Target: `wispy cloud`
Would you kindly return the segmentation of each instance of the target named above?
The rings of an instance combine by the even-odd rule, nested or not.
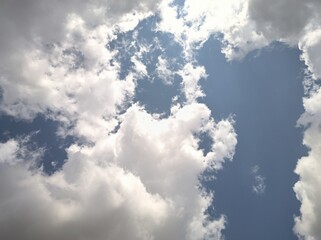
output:
[[[265,181],[265,177],[263,177],[260,173],[260,169],[258,165],[255,165],[251,170],[251,175],[255,176],[254,177],[254,182],[252,186],[252,191],[256,194],[260,195],[265,193],[266,186]]]

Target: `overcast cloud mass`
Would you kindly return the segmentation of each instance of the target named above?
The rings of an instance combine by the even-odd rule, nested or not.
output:
[[[0,108],[2,116],[11,116],[15,121],[31,122],[38,116],[55,121],[58,125],[56,137],[62,139],[70,137],[74,140],[65,148],[67,159],[59,159],[64,165],[51,175],[47,174],[41,164],[45,157],[45,149],[35,146],[32,136],[26,135],[8,139],[0,144],[0,239],[52,239],[80,240],[145,239],[224,239],[222,232],[227,226],[228,215],[211,216],[207,210],[211,206],[215,206],[215,191],[205,191],[200,180],[204,171],[209,171],[213,174],[223,168],[226,160],[233,160],[237,141],[233,115],[225,119],[215,120],[208,106],[199,100],[205,95],[200,82],[208,77],[205,68],[196,61],[197,52],[209,38],[214,36],[222,42],[222,51],[228,61],[241,61],[249,53],[277,41],[301,49],[301,57],[306,66],[304,85],[306,92],[303,102],[305,112],[297,122],[305,129],[303,143],[309,150],[308,155],[299,159],[295,171],[300,178],[293,188],[301,204],[300,215],[295,217],[292,230],[300,239],[321,240],[321,207],[319,203],[321,196],[321,128],[321,91],[319,81],[321,74],[321,0],[274,0],[270,1],[258,0],[185,0],[183,4],[169,0],[156,1],[146,0],[139,1],[93,0],[88,1],[4,0],[0,3],[0,79],[1,97]],[[143,81],[151,81],[156,78],[171,87],[178,81],[179,91],[170,101],[170,107],[163,113],[148,111],[145,104],[136,100],[139,93],[138,85]],[[253,192],[263,196],[266,186],[258,166],[252,170],[254,180]],[[179,50],[177,56],[172,56],[162,38],[171,39],[169,44]],[[153,32],[152,40],[142,39],[138,35],[145,30]],[[141,24],[148,19],[157,19],[151,29]],[[209,144],[207,151],[202,146],[202,136],[207,136]]]

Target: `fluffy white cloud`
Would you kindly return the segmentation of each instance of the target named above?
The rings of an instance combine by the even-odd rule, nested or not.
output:
[[[249,52],[253,50],[267,45],[269,43],[264,36],[255,30],[255,23],[250,20],[248,12],[248,0],[229,0],[225,1],[213,0],[214,1],[206,0],[196,1],[190,0],[186,0],[182,8],[172,6],[172,1],[163,1],[161,5],[161,14],[162,20],[159,25],[160,30],[172,33],[177,41],[182,44],[185,50],[185,54],[190,57],[193,53],[193,50],[200,48],[204,42],[206,42],[211,35],[216,34],[223,34],[223,42],[224,46],[222,50],[229,60],[242,58]]]
[[[187,52],[200,47],[212,34],[223,34],[222,38],[223,46],[222,51],[228,60],[240,59],[253,50],[261,48],[269,44],[274,41],[282,41],[292,46],[307,44],[308,49],[310,45],[314,46],[320,39],[314,34],[309,33],[316,31],[320,28],[321,15],[319,10],[321,7],[321,2],[317,0],[301,1],[297,0],[293,1],[287,0],[279,1],[275,0],[267,2],[262,0],[232,0],[222,1],[216,0],[212,1],[206,0],[197,1],[185,0],[183,7],[173,6],[173,1],[168,0],[161,3],[161,14],[162,20],[159,26],[160,30],[172,33],[175,37],[185,48]],[[304,59],[310,68],[309,54],[303,54]]]
[[[15,163],[15,154],[18,150],[18,145],[16,141],[15,141],[12,140],[5,143],[0,143],[0,148],[2,155],[1,153],[0,162],[3,163],[7,162],[10,163]]]
[[[37,148],[39,149],[34,151],[28,143],[30,142],[30,137],[25,137],[17,140],[11,139],[4,143],[0,143],[0,153],[1,151],[0,162],[1,164],[16,165],[22,163],[24,163],[27,167],[31,168],[40,161],[40,160],[43,155],[44,151],[45,150],[41,148]],[[24,161],[27,159],[29,161]]]
[[[321,107],[320,109],[321,94],[320,87],[316,90],[313,90],[308,97],[304,98],[304,104],[305,112],[300,118],[299,123],[306,128],[304,135],[303,143],[310,149],[308,155],[301,158],[298,162],[295,172],[300,176],[300,180],[295,184],[294,189],[297,195],[297,197],[301,202],[301,216],[296,217],[295,232],[304,239],[309,239],[316,240],[321,239],[321,233],[320,229],[321,219],[321,209],[319,205],[319,200],[321,196],[321,181],[320,177],[321,165],[320,159],[321,149],[320,139],[321,135],[320,124],[321,126]]]
[[[199,67],[201,66],[194,67],[191,63],[187,63],[184,67],[179,73],[181,75],[182,79],[183,91],[187,102],[189,103],[197,101],[197,98],[205,96],[201,89],[201,86],[199,85],[199,81],[201,78],[205,78],[207,77],[206,72],[204,67]]]
[[[0,186],[1,192],[1,215],[0,220],[1,238],[22,239],[129,239],[151,239],[154,228],[163,225],[169,210],[169,205],[166,200],[162,199],[156,194],[149,194],[138,177],[116,166],[101,167],[87,159],[77,158],[75,152],[70,158],[62,171],[50,177],[44,176],[37,172],[33,173],[29,171],[22,165],[11,166],[7,164],[0,164],[1,180]]]
[[[93,111],[107,115],[115,111],[115,107],[121,103],[127,95],[133,92],[132,78],[123,83],[117,82],[118,67],[109,65],[112,55],[106,48],[106,44],[113,36],[113,28],[117,22],[121,30],[133,28],[141,18],[145,17],[157,8],[157,1],[104,1],[100,0],[84,1],[43,1],[33,0],[28,2],[14,1],[2,1],[0,12],[0,31],[2,36],[0,42],[2,55],[0,59],[0,83],[2,91],[2,97],[1,110],[11,115],[26,118],[32,118],[36,113],[51,111],[61,113],[69,118],[76,112],[84,112]],[[106,91],[110,91],[109,95],[101,94]]]
[[[132,28],[138,21],[157,7],[157,1],[132,1],[128,3],[112,1],[84,1],[76,2],[71,0],[63,2],[57,1],[50,2],[33,0],[27,3],[18,1],[2,1],[0,11],[0,29],[2,36],[0,43],[2,54],[0,60],[1,111],[18,118],[31,119],[38,113],[42,113],[49,117],[61,122],[62,126],[59,133],[62,135],[71,134],[85,138],[90,141],[103,136],[117,125],[116,113],[122,106],[125,100],[133,96],[135,89],[135,76],[131,74],[124,81],[119,81],[118,73],[120,69],[117,62],[110,63],[114,58],[114,54],[107,49],[106,45],[113,37],[113,27],[116,22],[121,30]],[[130,14],[132,19],[127,19]]]
[[[121,124],[118,131],[95,141],[94,145],[86,146],[73,145],[68,150],[68,158],[62,170],[49,177],[34,169],[30,171],[23,161],[17,162],[19,148],[24,146],[13,140],[0,144],[0,150],[5,153],[0,161],[0,188],[2,193],[0,199],[0,237],[14,239],[58,239],[189,239],[193,240],[206,238],[220,239],[225,220],[224,216],[212,222],[204,212],[212,202],[212,196],[205,193],[198,187],[198,176],[210,165],[219,169],[223,160],[232,158],[236,142],[236,136],[234,132],[232,122],[227,120],[217,123],[211,118],[209,109],[203,104],[194,103],[189,105],[173,107],[172,114],[167,118],[159,118],[148,113],[141,107],[134,105],[122,116]],[[207,132],[214,140],[212,150],[204,156],[203,152],[198,147],[198,136],[199,132]]]
[[[157,1],[104,1],[100,0],[82,1],[18,1],[6,0],[0,2],[0,63],[1,111],[19,118],[32,118],[38,113],[43,113],[67,125],[73,124],[70,134],[83,137],[92,143],[91,147],[74,146],[69,149],[68,160],[62,171],[48,178],[22,164],[26,158],[35,159],[42,154],[31,153],[14,140],[1,144],[0,172],[1,208],[0,225],[3,238],[48,239],[153,239],[183,239],[220,238],[220,232],[224,227],[224,218],[209,223],[203,213],[213,197],[202,195],[196,188],[198,176],[208,164],[219,170],[225,158],[232,158],[236,141],[231,122],[227,120],[215,124],[210,118],[208,109],[195,101],[203,94],[198,83],[199,77],[205,77],[204,69],[189,63],[179,72],[183,80],[183,91],[187,99],[187,106],[173,106],[171,116],[165,120],[144,112],[142,108],[134,106],[121,116],[117,116],[117,111],[135,91],[135,74],[130,74],[123,82],[118,79],[119,65],[110,63],[114,54],[106,49],[106,44],[113,36],[113,28],[124,30],[132,29],[144,17],[157,8]],[[199,48],[212,34],[222,34],[223,52],[229,60],[242,58],[250,51],[263,47],[274,41],[282,41],[292,46],[298,45],[302,52],[302,56],[313,79],[321,78],[321,25],[321,2],[317,0],[300,1],[296,0],[269,1],[259,0],[196,1],[186,0],[182,9],[171,5],[173,1],[163,1],[160,7],[161,21],[157,29],[172,33],[177,41],[183,46],[188,60],[193,60],[193,50]],[[320,91],[317,85],[304,102],[306,112],[300,120],[307,128],[303,143],[310,148],[309,155],[298,162],[297,171],[301,180],[295,185],[295,191],[302,204],[300,217],[296,218],[295,232],[305,239],[320,239],[321,210],[318,206],[321,185],[318,173],[320,168]],[[197,139],[194,135],[200,131],[207,131],[214,140],[212,151],[204,157],[202,151],[197,149]],[[138,73],[147,74],[145,67],[137,58],[132,58]],[[110,133],[120,122],[122,127],[114,134]],[[66,128],[62,128],[60,134],[66,134]]]
[[[321,52],[321,26],[319,29],[311,32],[306,35],[300,43],[299,47],[302,51],[302,58],[305,62],[309,71],[312,76],[313,79],[321,79],[321,58],[319,53]]]
[[[130,58],[135,68],[123,80],[119,80],[120,65],[115,59],[115,53],[107,49],[106,44],[115,38],[115,32],[133,29],[141,19],[157,9],[158,1],[104,1],[100,0],[82,1],[44,1],[32,0],[27,2],[15,1],[1,1],[0,6],[0,49],[2,53],[0,60],[1,112],[22,119],[32,119],[39,113],[57,121],[62,125],[57,134],[80,137],[84,145],[75,144],[66,150],[68,156],[62,169],[49,177],[34,165],[43,157],[43,149],[35,151],[28,147],[30,139],[11,140],[0,144],[0,239],[90,239],[94,240],[117,239],[221,239],[221,232],[225,225],[225,216],[213,220],[204,212],[212,203],[214,195],[205,193],[199,185],[199,177],[206,168],[220,169],[224,161],[233,157],[236,141],[232,118],[216,122],[211,117],[211,112],[205,105],[197,103],[197,98],[203,95],[198,82],[201,77],[205,77],[205,69],[188,63],[179,73],[182,77],[183,89],[188,101],[172,106],[170,115],[166,118],[146,112],[144,108],[132,103],[137,79],[148,75],[148,70],[140,58],[144,50],[148,52],[149,48],[142,48]],[[213,140],[212,148],[206,155],[199,147],[199,137],[203,132]],[[156,68],[165,76],[169,74],[166,70],[167,60],[161,58]]]

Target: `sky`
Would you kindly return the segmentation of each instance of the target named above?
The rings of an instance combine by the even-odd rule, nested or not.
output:
[[[321,0],[225,0],[142,0],[120,1],[110,0],[68,1],[30,0],[2,0],[0,7],[0,239],[123,240],[131,239],[150,240],[175,239],[198,240],[270,240],[321,240],[321,179],[319,174],[321,170],[321,89]]]

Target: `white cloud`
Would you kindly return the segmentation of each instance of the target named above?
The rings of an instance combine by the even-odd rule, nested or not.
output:
[[[309,71],[312,76],[313,79],[321,79],[321,58],[319,53],[321,52],[321,26],[319,30],[312,31],[306,35],[300,43],[299,46],[302,51],[302,58],[305,62]]]
[[[175,72],[172,71],[170,67],[170,62],[165,57],[161,56],[159,56],[156,68],[157,77],[158,77],[163,80],[164,83],[167,84],[172,84],[174,80],[174,78]]]
[[[300,118],[299,123],[306,128],[304,135],[303,142],[309,149],[308,155],[301,158],[298,162],[295,172],[300,176],[300,180],[295,184],[294,189],[298,198],[301,202],[301,216],[296,217],[296,223],[294,229],[296,233],[304,239],[309,239],[316,240],[321,238],[320,226],[321,220],[321,209],[319,206],[319,200],[321,196],[321,178],[320,180],[321,163],[319,157],[321,153],[320,142],[321,132],[320,128],[321,110],[320,106],[321,96],[320,86],[318,89],[311,92],[310,95],[304,98],[304,104],[305,112]]]
[[[187,63],[183,68],[182,70],[177,73],[182,77],[183,92],[186,98],[186,101],[189,103],[195,102],[200,97],[206,96],[205,95],[201,89],[201,87],[199,83],[200,78],[205,78],[207,77],[206,72],[204,67],[196,66],[196,67],[191,64],[192,63]]]
[[[275,0],[267,2],[262,0],[229,0],[225,1],[213,0],[215,1],[204,0],[198,1],[186,0],[182,8],[173,5],[171,0],[161,2],[161,14],[162,20],[159,26],[160,30],[172,33],[177,41],[182,44],[187,52],[200,47],[212,34],[223,34],[223,46],[222,51],[228,60],[239,59],[243,58],[246,54],[253,50],[262,48],[274,41],[282,41],[292,46],[312,41],[315,45],[316,39],[315,35],[310,32],[317,31],[320,27],[320,22],[321,16],[320,12],[321,4],[318,0],[301,1],[297,0],[293,1],[287,0],[279,1]],[[304,59],[310,68],[309,60],[310,56],[303,55]],[[308,40],[309,35],[313,35],[311,40]]]
[[[37,147],[37,150],[34,150],[35,146],[31,147],[28,143],[30,142],[30,136],[28,137],[21,137],[16,140],[12,139],[11,139],[4,143],[0,143],[0,150],[1,154],[0,159],[0,164],[5,164],[12,165],[23,164],[27,167],[29,168],[33,168],[40,160],[43,156],[44,152],[44,149]]]
[[[212,35],[222,33],[224,46],[222,51],[229,60],[242,58],[249,52],[255,49],[265,46],[269,43],[263,35],[255,31],[255,24],[249,19],[248,8],[248,1],[244,0],[231,0],[223,1],[215,0],[211,1],[207,0],[196,1],[190,0],[186,0],[182,9],[172,6],[172,1],[163,1],[161,5],[161,14],[162,20],[159,25],[159,30],[168,32],[173,34],[176,40],[184,47],[186,56],[190,58],[193,54],[193,50],[200,48]]]
[[[320,32],[321,26],[320,21],[321,15],[319,10],[321,7],[321,1],[270,1],[267,5],[265,1],[254,0],[250,2],[250,12],[251,18],[255,21],[258,31],[261,31],[269,41],[280,40],[292,45],[298,45],[302,52],[301,58],[304,60],[312,80],[316,80],[321,77],[320,59],[321,43],[321,37]],[[317,82],[312,83],[311,91],[304,99],[304,104],[305,112],[298,122],[306,128],[304,135],[303,143],[310,149],[308,156],[301,158],[298,162],[295,172],[299,175],[300,179],[295,185],[294,190],[298,198],[301,202],[301,216],[296,217],[294,231],[300,238],[314,240],[321,239],[321,233],[319,227],[321,223],[321,209],[319,206],[321,183],[319,176],[320,169],[320,162],[318,156],[320,153],[320,122],[321,110],[319,106],[321,101],[319,87]]]
[[[0,11],[0,49],[2,53],[0,59],[1,111],[18,119],[31,119],[40,113],[59,122],[62,126],[57,133],[61,136],[70,135],[82,138],[84,145],[73,144],[67,151],[68,157],[62,169],[47,177],[40,169],[33,168],[33,164],[43,157],[42,150],[33,151],[27,147],[31,139],[9,141],[0,145],[0,239],[90,239],[94,240],[117,239],[221,239],[221,232],[225,226],[225,216],[212,221],[204,212],[213,202],[213,194],[207,194],[200,188],[198,178],[207,167],[221,169],[224,161],[233,157],[236,141],[232,118],[215,122],[209,109],[203,104],[197,103],[197,97],[204,96],[197,81],[206,76],[204,68],[189,63],[180,71],[183,81],[183,90],[188,100],[181,105],[173,105],[170,116],[165,118],[148,113],[141,107],[135,104],[129,107],[135,93],[137,77],[148,76],[148,70],[141,58],[143,51],[148,52],[148,47],[133,55],[134,70],[123,80],[119,80],[120,64],[115,61],[115,53],[106,49],[106,43],[115,38],[114,31],[133,29],[141,19],[157,9],[158,1],[103,1],[99,0],[83,1],[44,1],[32,0],[27,3],[18,1],[2,1]],[[213,141],[211,151],[205,155],[198,147],[200,133],[207,133]],[[164,70],[166,62],[160,59],[158,69],[164,75],[170,74]]]
[[[134,65],[134,68],[136,72],[138,75],[138,76],[142,77],[147,76],[148,72],[147,73],[147,69],[144,63],[137,58],[137,56],[133,56],[131,57],[131,61]]]
[[[321,97],[320,85],[318,81],[321,77],[321,0],[302,1],[298,0],[274,0],[270,1],[260,0],[242,0],[214,1],[204,0],[198,1],[186,0],[182,8],[171,7],[171,1],[165,2],[161,7],[161,16],[163,20],[159,26],[160,30],[172,33],[177,41],[183,46],[189,57],[193,54],[193,50],[198,49],[212,34],[222,34],[223,52],[228,60],[240,59],[252,50],[261,48],[275,41],[281,41],[291,46],[298,47],[302,52],[301,57],[307,67],[307,75],[310,91],[304,99],[305,112],[299,122],[306,128],[303,142],[310,150],[308,155],[299,160],[296,171],[300,178],[294,188],[298,198],[301,202],[301,216],[296,218],[295,232],[303,239],[321,239],[320,227],[321,223],[321,209],[318,204],[321,195],[320,166],[319,156],[321,151],[320,146],[321,133],[320,128],[321,111],[320,106]],[[262,186],[263,178],[258,177],[257,182],[258,186]]]
[[[302,51],[302,58],[307,66],[308,73],[313,80],[321,79],[321,60],[320,56],[321,48],[321,36],[320,32],[321,26],[320,22],[321,16],[320,11],[321,5],[321,1],[270,1],[267,5],[264,1],[252,0],[250,3],[250,12],[251,18],[255,21],[258,31],[261,31],[269,41],[280,40],[294,46],[297,45]],[[299,175],[300,179],[295,185],[294,190],[298,198],[301,202],[301,215],[296,217],[294,231],[301,239],[314,240],[321,239],[321,233],[319,227],[321,223],[321,209],[319,206],[321,183],[319,173],[321,169],[319,160],[321,132],[320,131],[320,122],[321,110],[319,106],[321,98],[319,83],[317,81],[313,83],[309,94],[303,99],[305,112],[300,118],[299,123],[306,128],[304,135],[303,144],[307,146],[310,150],[308,156],[302,157],[298,162],[295,172]]]
[[[5,162],[14,163],[16,159],[14,158],[15,154],[18,150],[18,144],[16,141],[12,140],[5,143],[0,143],[0,150],[2,154],[1,154],[0,158],[0,162],[3,163]]]
[[[266,186],[265,182],[265,178],[259,173],[260,169],[258,165],[256,165],[251,169],[251,173],[254,177],[254,182],[252,188],[253,192],[258,195],[266,193],[265,192]]]
[[[212,197],[198,189],[198,176],[207,167],[223,161],[221,157],[229,158],[233,156],[236,140],[236,136],[231,122],[227,121],[215,123],[211,117],[209,109],[203,104],[194,103],[176,109],[168,118],[160,118],[147,113],[143,108],[135,105],[127,110],[125,114],[121,116],[122,120],[119,130],[96,141],[94,145],[86,146],[73,145],[68,150],[68,158],[62,170],[48,177],[38,172],[28,170],[21,161],[16,162],[19,145],[13,140],[3,143],[0,147],[6,153],[0,163],[0,182],[1,196],[0,237],[14,239],[41,239],[45,236],[50,239],[186,239],[221,238],[221,231],[224,227],[225,217],[210,221],[204,212],[212,202]],[[212,151],[205,156],[198,148],[198,140],[195,133],[206,131],[214,140]],[[218,144],[227,144],[224,155],[216,151]]]
[[[0,221],[6,221],[6,231],[10,231],[18,215],[23,227],[21,233],[28,234],[22,219],[30,217],[36,221],[30,223],[40,238],[51,232],[54,226],[62,231],[54,231],[56,237],[63,239],[79,238],[79,234],[92,233],[92,239],[101,239],[104,234],[113,234],[117,238],[123,239],[130,235],[134,239],[148,238],[150,234],[160,238],[167,227],[172,234],[190,234],[190,239],[196,239],[209,233],[211,227],[216,230],[212,234],[218,238],[224,226],[224,217],[204,228],[202,210],[211,200],[200,196],[198,190],[186,187],[198,183],[195,177],[206,165],[200,159],[210,164],[209,159],[216,159],[211,165],[219,169],[225,157],[232,157],[236,140],[229,120],[213,124],[205,107],[194,102],[203,94],[198,82],[200,77],[206,77],[204,69],[188,62],[180,72],[183,79],[183,90],[187,99],[188,106],[173,106],[171,116],[167,119],[157,119],[135,105],[122,117],[117,116],[117,110],[135,90],[135,74],[131,74],[123,81],[118,81],[119,65],[112,66],[107,63],[114,57],[104,46],[113,35],[112,25],[116,24],[123,30],[133,29],[140,19],[156,9],[157,1],[107,1],[76,1],[34,1],[2,1],[0,11],[0,51],[0,84],[3,91],[1,110],[16,117],[31,118],[38,113],[50,113],[52,118],[74,126],[69,134],[81,136],[95,143],[93,147],[70,149],[68,162],[61,173],[48,178],[38,174],[32,174],[20,165],[16,153],[22,147],[14,140],[1,145],[1,152],[6,153],[1,156],[1,188],[6,190],[5,198],[14,197],[21,208],[16,209],[9,205]],[[170,1],[163,1],[161,8],[162,21],[158,27],[162,31],[171,32],[184,49],[189,62],[193,57],[193,49],[199,48],[213,34],[222,33],[223,51],[228,60],[240,59],[252,50],[261,48],[274,41],[282,41],[292,46],[298,46],[302,51],[302,56],[313,79],[321,78],[321,67],[320,1],[314,0],[303,1],[295,0],[270,1],[258,0],[199,1],[187,0],[182,10],[169,5]],[[299,122],[307,127],[303,143],[310,148],[309,155],[298,162],[297,171],[301,179],[294,187],[301,204],[301,217],[296,218],[295,232],[306,239],[320,239],[321,209],[317,206],[320,195],[319,161],[320,149],[320,91],[316,83],[314,90],[304,100],[305,113]],[[196,151],[197,139],[193,138],[192,132],[200,128],[210,132],[215,141],[212,150],[204,160],[200,151]],[[97,212],[101,213],[99,220],[108,222],[109,229],[126,218],[125,224],[129,230],[106,233],[103,225],[93,226],[91,217]],[[185,202],[176,201],[181,196],[189,196],[195,207],[195,212],[184,212]],[[91,189],[92,183],[96,183],[109,191],[113,198],[108,200],[104,194]],[[146,75],[146,68],[138,59],[133,58],[138,72]],[[177,198],[173,197],[175,185],[166,189],[173,182],[183,184]],[[95,209],[96,200],[106,199],[107,209]],[[105,136],[121,121],[123,126],[116,135]],[[174,206],[181,206],[184,217],[171,215]],[[143,196],[150,211],[143,211],[138,195]],[[169,76],[165,69],[166,62],[160,62],[159,73]],[[197,118],[189,118],[191,114],[201,114],[208,124]],[[179,223],[186,228],[184,232],[175,232]],[[130,183],[134,185],[137,192],[125,187]],[[186,173],[178,178],[176,168]],[[76,176],[73,169],[78,167],[81,174]],[[262,178],[257,178],[257,186],[261,186]],[[151,223],[143,229],[141,222]],[[137,208],[125,199],[132,199]],[[115,218],[115,222],[108,221],[111,215]],[[106,165],[106,160],[113,162],[112,166]],[[128,161],[136,155],[141,156],[132,161]],[[65,225],[58,225],[57,219],[61,220]],[[48,212],[48,218],[44,218],[43,212]],[[28,187],[21,188],[21,181]],[[151,129],[146,131],[144,123]],[[88,220],[78,216],[89,216]],[[171,129],[171,123],[177,128]],[[146,143],[139,146],[139,141]],[[157,166],[155,161],[163,164]],[[164,209],[161,213],[156,209]]]
[[[61,112],[69,117],[75,113],[91,110],[98,111],[102,114],[108,115],[115,110],[115,105],[120,104],[128,93],[134,90],[128,82],[124,83],[116,82],[118,69],[109,65],[112,55],[105,47],[107,43],[113,36],[113,27],[116,22],[123,30],[135,27],[140,19],[146,16],[157,8],[157,1],[104,1],[100,0],[84,1],[43,1],[33,0],[28,2],[12,1],[2,1],[0,12],[0,29],[2,37],[0,43],[2,55],[0,61],[0,83],[2,90],[2,100],[1,109],[8,114],[25,118],[33,118],[36,113],[49,111]],[[97,92],[91,92],[91,88],[98,91],[94,84],[100,85],[99,91],[103,92],[109,89],[110,95],[102,95]],[[96,94],[96,99],[88,96],[84,102],[82,96]],[[66,105],[71,105],[67,110]],[[100,84],[105,82],[109,84]]]
[[[116,166],[100,167],[87,159],[80,159],[76,157],[73,159],[69,159],[68,163],[64,166],[64,170],[50,177],[43,176],[39,173],[32,173],[23,166],[19,165],[12,166],[4,164],[0,165],[1,177],[1,214],[0,218],[1,238],[22,239],[128,239],[151,239],[152,230],[157,226],[162,225],[169,210],[169,204],[158,196],[148,193],[139,178]]]
[[[113,66],[109,64],[115,54],[107,50],[106,44],[112,37],[112,27],[114,23],[110,20],[108,15],[100,16],[101,12],[96,9],[98,2],[81,3],[74,12],[67,12],[76,7],[70,2],[65,2],[63,7],[58,1],[55,11],[50,11],[48,18],[44,18],[44,22],[38,21],[37,18],[42,19],[46,14],[46,7],[49,2],[43,2],[41,7],[37,7],[39,3],[35,1],[30,2],[22,16],[16,17],[18,9],[11,9],[13,2],[6,1],[0,11],[10,11],[10,16],[0,14],[5,20],[0,22],[0,29],[5,37],[0,39],[6,42],[1,46],[5,49],[0,61],[0,81],[2,97],[0,109],[4,112],[17,118],[32,119],[36,114],[41,113],[62,123],[60,134],[71,134],[85,138],[90,141],[103,136],[117,125],[116,113],[126,99],[134,94],[136,84],[134,76],[130,74],[124,81],[119,81],[118,77],[119,67],[115,61]],[[9,32],[9,33],[7,21],[17,24],[10,29],[18,32]],[[50,22],[51,15],[58,15],[59,21]],[[26,31],[17,29],[23,24]],[[95,23],[91,23],[96,17],[101,19]],[[13,46],[5,46],[14,42]],[[28,34],[33,31],[33,35]],[[117,18],[114,16],[113,21]],[[51,31],[55,31],[54,35]]]

